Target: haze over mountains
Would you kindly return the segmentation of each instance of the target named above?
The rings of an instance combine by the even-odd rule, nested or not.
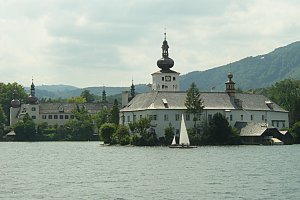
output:
[[[180,76],[180,87],[183,91],[187,89],[193,81],[195,82],[201,91],[211,91],[212,87],[216,91],[224,91],[224,84],[227,80],[227,74],[230,70],[234,76],[233,80],[235,81],[236,87],[245,90],[266,87],[270,86],[276,82],[287,78],[300,79],[300,40],[286,46],[278,48],[271,52],[263,55],[251,56],[235,62],[204,71],[194,71]],[[65,85],[44,85],[40,86],[36,86],[36,95],[40,98],[44,97],[47,98],[68,98],[76,96],[79,96],[84,89],[90,90],[90,92],[101,97],[102,93],[103,87],[78,88],[73,86]],[[110,87],[106,86],[105,89],[107,95],[113,95],[118,94],[125,90],[129,90],[130,86],[126,87]],[[136,85],[136,92],[140,93],[143,92],[150,91],[150,87],[145,84]],[[145,76],[150,76],[150,74],[145,74]]]

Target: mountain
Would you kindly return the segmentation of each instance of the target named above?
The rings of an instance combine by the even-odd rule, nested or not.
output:
[[[92,94],[94,94],[98,96],[102,96],[103,87],[96,87],[78,88],[73,86],[67,85],[42,85],[40,86],[36,86],[36,96],[41,99],[42,98],[47,98],[56,99],[60,98],[64,99],[74,97],[80,96],[83,91],[85,90],[89,90]],[[131,87],[105,87],[105,89],[107,96],[110,96],[120,94],[124,91],[129,91]],[[137,84],[136,86],[135,84],[135,89],[136,93],[141,93],[145,92],[150,91],[149,87],[145,84]],[[30,87],[25,87],[25,89],[26,93],[30,93]]]
[[[216,91],[224,91],[225,85],[224,83],[227,81],[227,74],[230,70],[234,75],[233,79],[236,83],[236,86],[244,90],[266,87],[270,86],[276,82],[287,78],[300,79],[300,42],[298,41],[283,47],[278,48],[268,54],[260,55],[253,57],[251,56],[230,64],[203,71],[194,71],[181,76],[181,89],[186,90],[193,81],[197,84],[201,91],[210,91],[213,86]]]
[[[300,80],[300,41],[298,41],[283,47],[278,48],[271,52],[270,53],[256,56],[251,56],[227,65],[217,67],[204,71],[194,71],[181,76],[180,77],[180,86],[181,90],[187,90],[191,83],[195,82],[201,91],[210,91],[213,86],[216,91],[224,91],[228,72],[231,71],[234,75],[233,79],[236,83],[236,88],[240,88],[244,90],[266,87],[270,86],[276,82],[287,78],[291,78]],[[83,90],[87,89],[92,93],[101,97],[103,89],[102,87],[97,87],[79,88],[67,85],[43,85],[41,86],[36,86],[36,93],[39,98],[67,98],[79,96]],[[125,90],[129,91],[131,87],[105,87],[105,89],[107,96],[119,94]],[[137,94],[152,90],[145,84],[139,84],[135,86]],[[29,91],[30,87],[25,89]]]

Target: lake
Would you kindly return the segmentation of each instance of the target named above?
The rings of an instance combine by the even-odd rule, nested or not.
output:
[[[137,147],[103,146],[98,142],[1,142],[0,147],[0,199],[129,199],[216,199],[300,199],[300,145],[280,146],[241,146],[219,147],[199,147],[195,149],[171,149],[167,147]]]

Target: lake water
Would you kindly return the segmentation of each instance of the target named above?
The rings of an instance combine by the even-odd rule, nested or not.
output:
[[[102,146],[97,142],[49,142],[19,143],[1,142],[0,147],[0,199],[129,199],[238,199],[300,199],[300,145],[282,146],[242,146],[220,147],[201,147],[194,149],[170,149],[166,147],[136,147]]]

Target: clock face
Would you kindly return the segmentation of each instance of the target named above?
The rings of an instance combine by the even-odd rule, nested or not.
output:
[[[169,82],[171,81],[171,76],[165,76],[165,80]]]

